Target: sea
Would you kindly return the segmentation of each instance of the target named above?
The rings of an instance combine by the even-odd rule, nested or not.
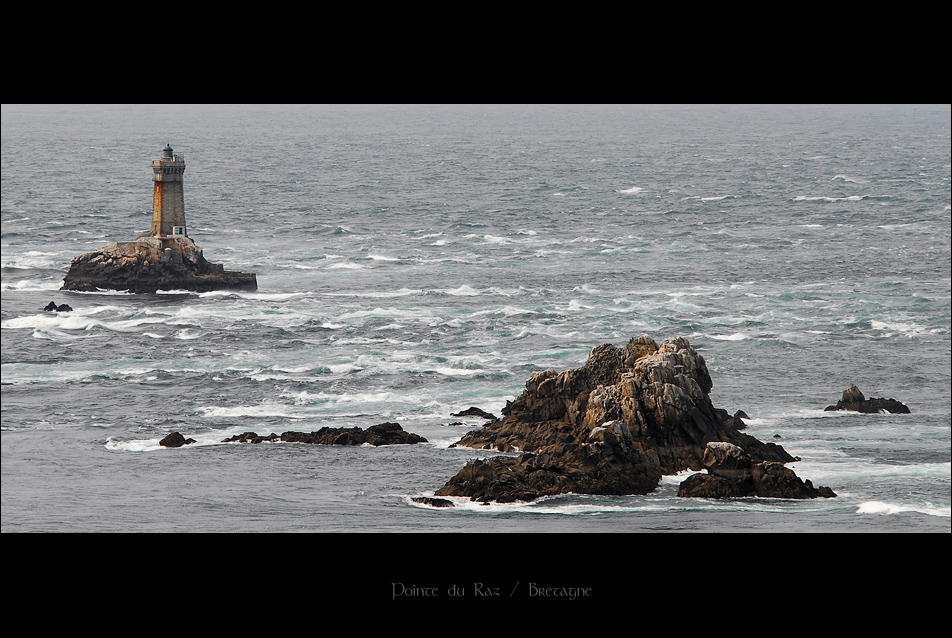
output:
[[[950,533],[950,384],[950,105],[409,105],[179,105],[2,104],[2,532],[681,533]],[[500,453],[451,446],[485,420],[451,415],[473,406],[498,415],[536,370],[580,368],[593,347],[646,334],[655,340],[685,336],[708,363],[714,407],[748,414],[746,434],[781,445],[800,460],[789,465],[802,479],[834,489],[836,499],[679,499],[680,476],[665,477],[654,492],[640,496],[562,495],[529,503],[481,504],[458,498],[452,508],[431,508],[412,499],[433,495],[470,460]],[[72,292],[59,290],[73,257],[150,231],[153,161],[167,144],[187,160],[184,185],[188,234],[214,264],[257,274],[257,291]],[[223,443],[231,435],[370,426],[395,421],[427,443],[376,447]],[[911,414],[824,412],[853,384],[868,397],[896,398]],[[173,431],[197,441],[168,449],[158,441]],[[485,560],[500,560],[520,544],[486,551]],[[70,305],[70,312],[43,311],[49,302]]]

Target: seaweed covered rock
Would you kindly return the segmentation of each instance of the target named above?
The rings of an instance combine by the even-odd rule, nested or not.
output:
[[[864,413],[877,413],[886,412],[896,414],[909,414],[910,410],[905,404],[895,399],[877,398],[866,398],[856,385],[852,385],[844,391],[841,400],[834,405],[826,407],[824,411],[854,411]]]
[[[534,373],[526,383],[526,390],[503,409],[503,418],[466,435],[454,445],[521,453],[517,456],[498,456],[470,462],[434,494],[438,496],[465,496],[478,501],[524,501],[561,493],[610,494],[646,494],[656,488],[662,476],[689,470],[707,469],[704,460],[708,442],[724,442],[739,447],[754,463],[769,462],[779,464],[799,460],[774,443],[764,443],[737,430],[737,418],[713,407],[708,394],[713,386],[704,358],[682,337],[666,339],[660,345],[644,335],[619,348],[607,343],[593,349],[583,367],[558,373],[552,369]]]

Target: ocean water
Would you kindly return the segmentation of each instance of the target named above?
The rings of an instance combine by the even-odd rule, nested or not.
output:
[[[4,105],[2,119],[2,532],[660,532],[950,532],[950,106],[470,105],[466,106]],[[791,466],[801,478],[834,488],[836,499],[678,499],[679,477],[667,477],[652,495],[620,497],[567,495],[531,503],[480,505],[459,499],[455,508],[433,509],[410,501],[438,490],[470,459],[495,453],[448,447],[483,420],[449,416],[472,405],[497,414],[536,369],[581,367],[592,347],[641,335],[688,338],[709,363],[714,406],[751,415],[746,432],[803,458]],[[185,198],[189,233],[213,263],[258,274],[257,292],[76,293],[58,290],[73,256],[147,233],[151,218],[151,164],[167,143],[186,157]],[[426,444],[382,448],[220,443],[233,434],[373,425],[389,420],[429,439]],[[896,398],[910,406],[911,415],[824,413],[852,383],[870,397]],[[157,441],[174,430],[198,443],[168,450]],[[43,312],[48,302],[73,306],[70,313]]]

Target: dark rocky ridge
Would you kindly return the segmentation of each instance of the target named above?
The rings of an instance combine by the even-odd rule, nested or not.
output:
[[[659,345],[646,335],[632,340],[622,349],[606,343],[593,349],[584,367],[559,373],[552,369],[532,374],[522,395],[502,409],[504,417],[464,436],[456,445],[522,454],[471,461],[434,494],[438,496],[465,496],[478,501],[512,502],[571,492],[585,494],[645,494],[654,490],[663,476],[686,470],[708,470],[704,460],[708,442],[730,443],[750,458],[751,466],[765,462],[778,465],[797,460],[777,444],[762,442],[737,430],[741,418],[715,408],[708,397],[713,384],[702,356],[683,338],[666,339]],[[782,496],[785,490],[769,490],[770,480],[762,496]],[[728,480],[747,480],[743,477],[724,477]]]
[[[895,414],[911,414],[909,407],[895,399],[875,398],[867,399],[856,385],[852,385],[844,391],[841,400],[837,404],[826,407],[824,411],[854,411],[864,413],[876,413],[887,412]]]
[[[335,445],[361,445],[365,443],[375,446],[401,444],[411,444],[428,442],[425,438],[415,434],[407,432],[397,423],[388,422],[369,427],[366,431],[359,427],[347,428],[335,428],[325,427],[315,432],[310,433],[290,431],[283,433],[279,436],[273,433],[267,436],[260,436],[253,432],[248,432],[223,440],[223,442],[259,443],[266,441],[298,442],[312,444]]]
[[[73,259],[61,289],[90,292],[100,290],[124,290],[133,293],[154,293],[158,290],[188,290],[198,292],[228,289],[257,290],[256,274],[224,270],[224,266],[206,261],[201,249],[188,237],[165,238],[141,237],[135,241],[111,243],[99,250],[82,254]]]

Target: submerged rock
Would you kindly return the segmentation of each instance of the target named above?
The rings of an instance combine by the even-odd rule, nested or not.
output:
[[[909,414],[910,410],[905,404],[895,399],[875,398],[867,399],[856,385],[852,385],[844,391],[841,400],[834,405],[827,406],[824,411],[854,411],[864,413],[877,413],[886,412],[896,414]]]
[[[267,436],[260,436],[253,432],[248,432],[225,439],[221,442],[259,443],[263,441],[276,441],[331,445],[361,445],[365,443],[375,446],[401,444],[411,444],[427,442],[424,437],[404,431],[400,424],[388,422],[369,427],[366,431],[359,427],[349,428],[335,428],[325,427],[315,432],[310,433],[290,431],[283,433],[279,436],[273,433]]]
[[[114,242],[98,250],[82,254],[73,259],[61,289],[90,292],[101,290],[122,290],[134,293],[154,293],[158,290],[188,290],[198,292],[227,289],[257,290],[256,274],[225,270],[221,264],[214,264],[206,260],[201,249],[187,236],[173,238],[141,237],[134,241]]]
[[[769,462],[779,465],[799,459],[773,443],[765,443],[738,431],[736,424],[741,418],[713,408],[708,394],[713,386],[704,358],[683,338],[666,339],[659,345],[646,336],[631,340],[623,349],[606,343],[593,349],[584,367],[559,373],[552,369],[534,373],[526,383],[526,390],[502,410],[504,417],[464,436],[456,445],[521,454],[471,461],[434,494],[438,496],[464,496],[483,502],[529,501],[547,495],[567,493],[600,494],[645,494],[655,489],[663,475],[708,468],[704,462],[708,442],[722,442],[734,445],[754,464]]]

